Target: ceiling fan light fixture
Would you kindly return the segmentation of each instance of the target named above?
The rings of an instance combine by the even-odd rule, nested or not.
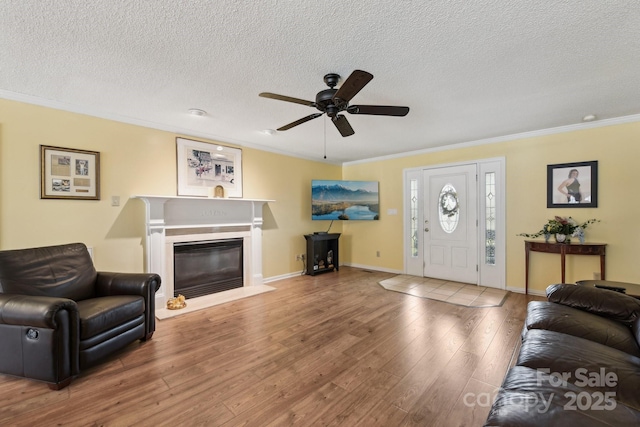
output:
[[[596,120],[596,115],[592,114],[587,114],[589,115],[585,115],[582,119],[583,122],[590,122]]]
[[[273,135],[277,132],[273,129],[266,129],[262,131],[263,134],[272,136]]]
[[[188,112],[189,114],[195,116],[204,116],[208,113],[202,109],[192,108],[188,110]]]

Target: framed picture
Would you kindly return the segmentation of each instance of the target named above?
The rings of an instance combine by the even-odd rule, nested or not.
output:
[[[177,137],[177,168],[178,196],[202,196],[207,197],[222,194],[226,197],[242,197],[242,150],[216,144],[200,142]]]
[[[597,207],[598,195],[598,161],[583,162],[547,165],[547,208],[576,208]]]
[[[41,180],[40,199],[46,199],[100,200],[100,152],[40,145]]]
[[[311,180],[311,206],[312,220],[379,220],[380,202],[378,181],[356,181],[334,180],[315,180]]]

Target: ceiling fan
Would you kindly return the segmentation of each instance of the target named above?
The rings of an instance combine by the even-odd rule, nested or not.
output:
[[[351,114],[380,115],[387,116],[407,116],[410,107],[398,106],[366,105],[349,105],[349,101],[367,84],[373,79],[373,75],[365,71],[355,69],[338,89],[334,89],[341,77],[337,74],[331,73],[324,76],[324,82],[330,87],[317,93],[315,102],[267,92],[260,93],[259,96],[283,101],[296,103],[315,108],[321,113],[315,113],[278,128],[277,131],[284,131],[321,116],[326,113],[330,118],[342,136],[346,137],[355,134],[353,129],[344,115],[339,113],[345,111]]]

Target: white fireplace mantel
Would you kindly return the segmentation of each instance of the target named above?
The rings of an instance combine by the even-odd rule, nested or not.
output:
[[[232,230],[247,229],[251,240],[247,269],[250,273],[249,277],[245,277],[245,286],[263,285],[262,264],[262,241],[263,205],[274,200],[256,199],[212,198],[173,196],[135,195],[130,198],[141,199],[146,205],[146,254],[145,265],[146,271],[159,274],[162,279],[161,289],[156,293],[156,307],[164,307],[168,299],[173,297],[173,278],[167,276],[174,271],[167,264],[165,249],[167,240],[167,232],[183,234],[189,236],[223,234]]]

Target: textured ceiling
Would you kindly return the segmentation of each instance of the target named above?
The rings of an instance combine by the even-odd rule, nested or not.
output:
[[[325,129],[327,162],[347,162],[580,123],[583,115],[594,114],[603,119],[640,114],[640,2],[636,0],[575,0],[551,1],[478,0],[260,1],[220,0],[208,1],[140,0],[4,0],[0,2],[0,97],[21,100],[225,142],[323,160]],[[347,115],[356,135],[345,138],[323,117],[271,136],[264,133],[317,111],[307,106],[257,97],[259,92],[271,92],[309,100],[326,87],[322,76],[333,71],[345,78],[355,69],[366,70],[376,76],[350,103],[357,104],[407,105],[412,109],[406,117]],[[187,115],[189,107],[208,111],[204,118]]]

